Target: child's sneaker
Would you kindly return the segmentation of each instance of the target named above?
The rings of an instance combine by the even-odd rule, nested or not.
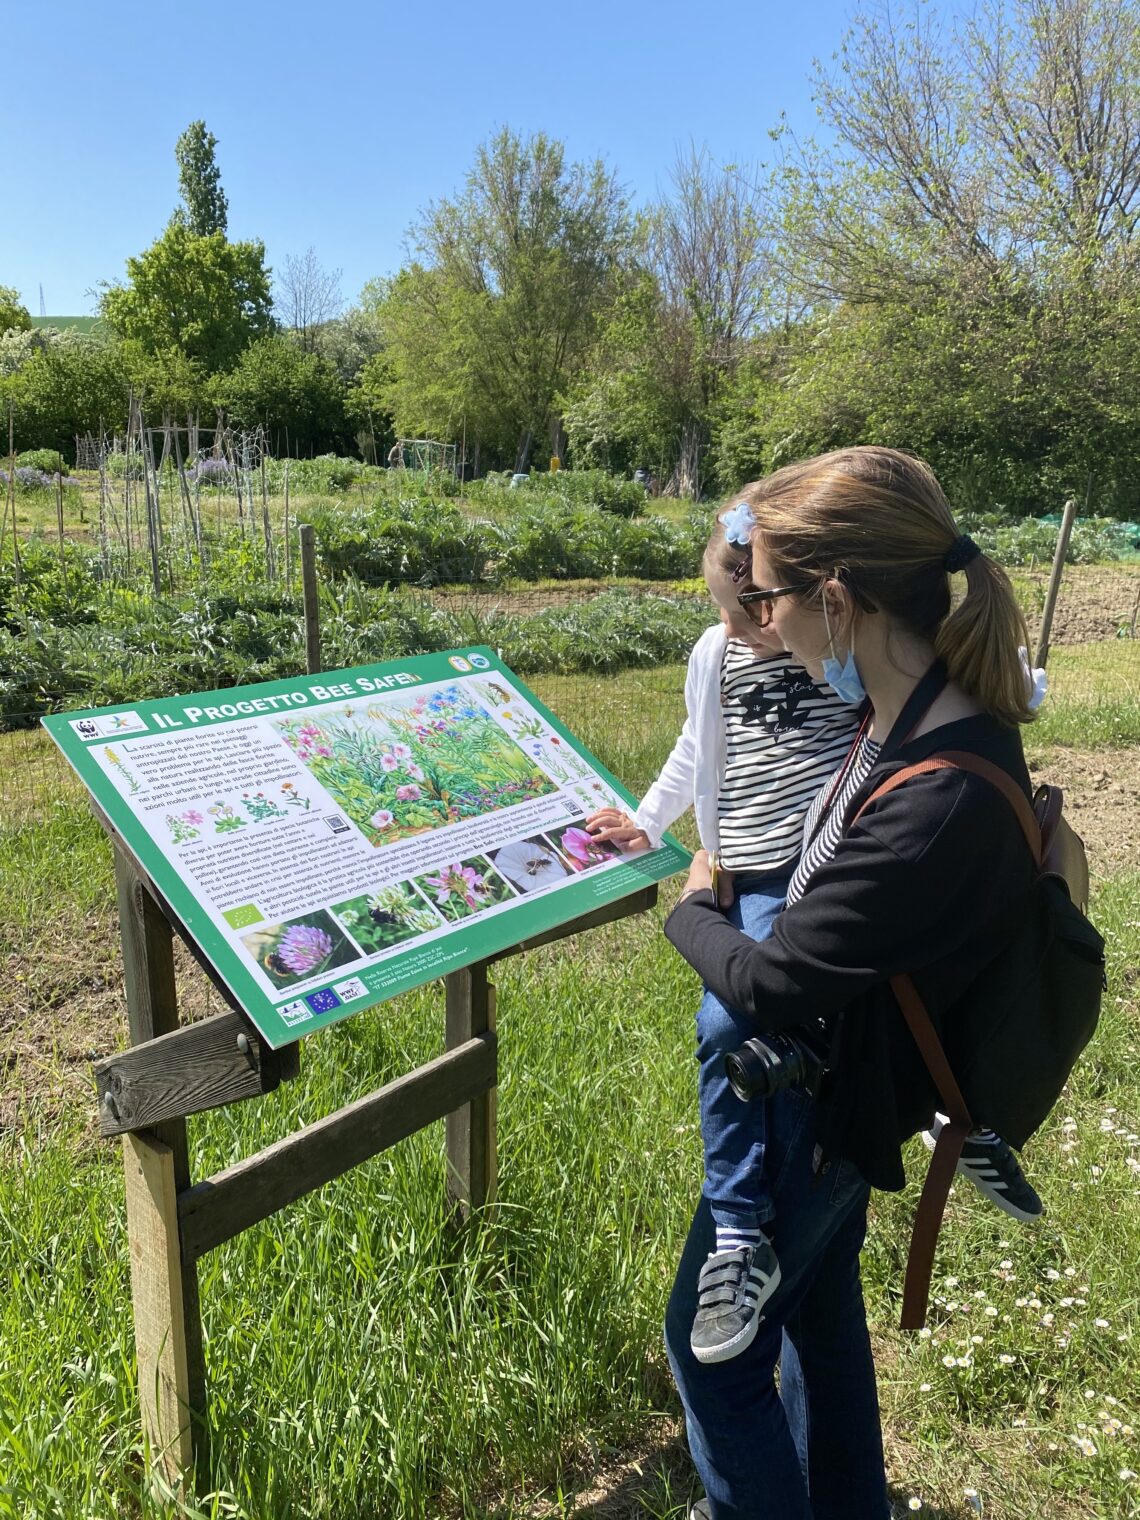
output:
[[[956,1169],[959,1174],[969,1179],[982,1194],[1008,1215],[1023,1221],[1035,1221],[1044,1215],[1044,1204],[1027,1180],[1009,1145],[999,1136],[983,1139],[971,1135],[966,1138]],[[944,1115],[936,1114],[931,1130],[925,1131],[922,1138],[928,1149],[933,1150],[946,1120]]]
[[[690,1343],[693,1354],[701,1363],[714,1363],[728,1360],[746,1349],[755,1337],[761,1318],[760,1309],[779,1286],[781,1272],[772,1244],[762,1235],[757,1243],[731,1250],[711,1253],[701,1270],[698,1281],[698,1306],[692,1329]]]

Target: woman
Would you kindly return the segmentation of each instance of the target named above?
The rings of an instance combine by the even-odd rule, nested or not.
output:
[[[1030,718],[1019,647],[1027,642],[1023,620],[1004,572],[958,531],[936,479],[924,463],[893,450],[857,447],[784,468],[744,491],[758,525],[752,541],[751,584],[741,587],[739,602],[761,627],[772,627],[796,660],[862,710],[863,720],[847,759],[808,815],[803,855],[770,938],[757,944],[729,925],[718,909],[703,851],[695,856],[685,892],[665,932],[718,998],[755,1020],[757,1032],[807,1033],[828,1048],[828,1069],[815,1097],[794,1086],[769,1099],[768,1169],[774,1196],[773,1236],[783,1275],[750,1350],[732,1361],[703,1365],[691,1353],[688,1331],[699,1303],[730,1312],[747,1287],[748,1264],[700,1281],[715,1235],[706,1203],[697,1210],[670,1301],[665,1337],[706,1497],[693,1513],[719,1520],[886,1520],[888,1509],[875,1385],[858,1269],[870,1185],[895,1191],[905,1185],[899,1145],[930,1122],[937,1096],[887,984],[893,974],[911,972],[936,1026],[942,1024],[1024,913],[1035,868],[1008,801],[975,773],[945,769],[916,778],[877,800],[854,822],[862,803],[891,772],[942,751],[970,751],[1000,766],[1030,795],[1018,726]],[[964,595],[952,606],[951,579],[965,573]]]

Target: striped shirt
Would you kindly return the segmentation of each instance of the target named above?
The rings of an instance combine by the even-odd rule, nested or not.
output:
[[[807,842],[803,855],[792,876],[787,895],[788,905],[802,897],[807,881],[818,866],[833,858],[842,833],[847,808],[858,790],[866,779],[879,756],[881,746],[865,734],[837,789],[833,802],[819,830],[814,831],[836,777],[832,777],[820,791],[807,814],[804,837]]]
[[[828,686],[818,684],[785,653],[760,658],[742,641],[727,639],[721,670],[721,696],[725,736],[725,768],[717,804],[721,862],[729,871],[770,873],[794,864],[801,852],[805,815],[818,790],[848,752],[857,723],[854,708],[840,702]]]

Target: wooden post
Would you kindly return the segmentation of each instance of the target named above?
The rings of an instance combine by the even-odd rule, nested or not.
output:
[[[1047,662],[1050,634],[1068,546],[1075,518],[1077,505],[1075,498],[1071,498],[1065,504],[1057,541],[1034,661],[1035,666],[1044,667]]]
[[[496,1090],[494,1086],[452,1112],[446,1118],[447,1189],[463,1221],[474,1211],[494,1202],[496,1186]],[[446,1047],[450,1050],[495,1028],[495,990],[488,980],[485,961],[445,976],[446,1016]]]
[[[144,1433],[152,1459],[173,1486],[180,1486],[194,1459],[194,1417],[205,1413],[205,1379],[196,1266],[182,1264],[177,1195],[190,1186],[185,1120],[180,1118],[123,1137],[127,1212],[139,1390]],[[178,1024],[171,928],[123,851],[116,848],[116,872],[130,1041],[135,1046],[175,1030]]]
[[[315,533],[311,524],[302,524],[299,531],[305,633],[306,669],[308,674],[320,673],[321,667],[318,593],[315,552]]]

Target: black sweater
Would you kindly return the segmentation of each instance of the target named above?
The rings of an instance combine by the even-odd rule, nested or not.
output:
[[[906,1184],[899,1151],[902,1141],[929,1123],[938,1096],[887,983],[894,974],[910,972],[937,1029],[943,1027],[979,972],[996,956],[1027,906],[1036,869],[1011,804],[986,779],[958,770],[943,770],[911,779],[871,805],[840,841],[834,857],[811,875],[802,898],[779,915],[769,938],[757,944],[726,922],[709,891],[695,892],[676,907],[665,924],[667,937],[725,1003],[755,1018],[759,1032],[790,1028],[825,1015],[833,1026],[830,1068],[819,1093],[819,1139],[823,1156],[850,1158],[872,1186],[897,1191]],[[1019,732],[985,715],[942,726],[900,747],[888,743],[847,812],[852,819],[867,796],[893,771],[947,750],[970,751],[1001,766],[1031,795]]]

